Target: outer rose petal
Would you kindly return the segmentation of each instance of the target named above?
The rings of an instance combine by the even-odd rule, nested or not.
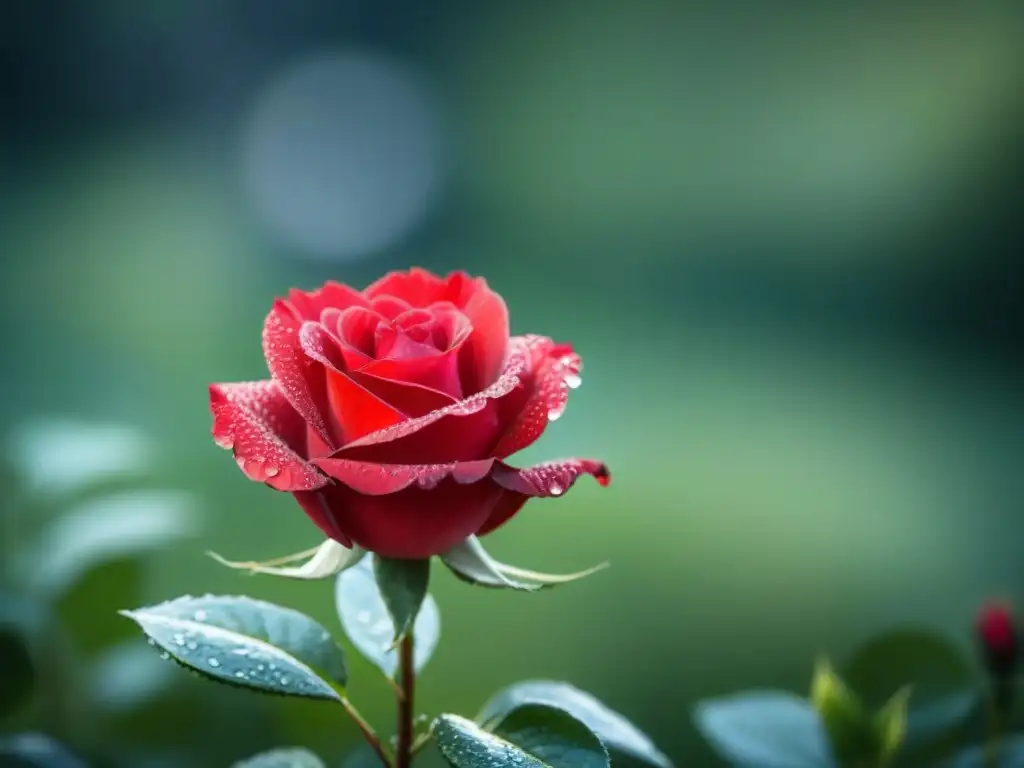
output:
[[[328,478],[301,457],[299,451],[303,451],[305,425],[273,380],[209,385],[211,411],[214,417],[212,433],[218,445],[232,450],[239,466],[250,479],[265,483],[280,491],[303,491],[321,488],[328,483]]]
[[[263,351],[270,373],[292,406],[299,414],[320,436],[327,443],[335,444],[336,435],[332,435],[328,428],[327,416],[330,412],[326,383],[322,366],[303,352],[299,339],[300,322],[294,309],[286,302],[277,299],[266,319],[263,330]]]
[[[590,474],[603,486],[607,486],[612,478],[605,463],[587,459],[570,459],[561,461],[547,462],[523,469],[516,469],[501,463],[496,464],[491,476],[493,481],[506,490],[477,534],[481,536],[491,532],[509,520],[532,497],[556,497],[565,493],[581,475]]]
[[[366,288],[362,294],[372,300],[382,296],[390,296],[400,299],[413,307],[424,307],[444,298],[448,281],[422,268],[414,267],[406,272],[394,271],[385,275]]]
[[[384,495],[398,492],[414,484],[426,490],[436,487],[441,481],[449,477],[459,484],[468,484],[480,481],[490,473],[494,464],[495,459],[485,459],[477,461],[411,465],[401,464],[380,464],[333,458],[323,458],[313,461],[325,473],[357,492],[367,495]]]
[[[474,534],[488,518],[494,505],[503,493],[502,488],[489,480],[463,485],[449,477],[440,481],[437,486],[429,490],[411,486],[391,494],[374,496],[361,494],[343,485],[332,485],[307,496],[320,496],[329,514],[322,513],[313,520],[326,535],[336,539],[339,531],[356,544],[383,557],[414,559],[427,558],[447,550]]]
[[[568,345],[559,345],[544,337],[529,337],[529,367],[523,378],[524,388],[500,403],[501,419],[505,431],[491,453],[498,458],[504,458],[526,448],[539,438],[551,421],[559,416],[565,407],[572,382],[578,384],[581,361]]]
[[[320,289],[310,292],[294,289],[289,292],[289,301],[296,310],[302,320],[319,320],[323,311],[329,308],[343,310],[351,306],[358,306],[369,307],[369,302],[360,292],[345,285],[332,281],[328,281]]]

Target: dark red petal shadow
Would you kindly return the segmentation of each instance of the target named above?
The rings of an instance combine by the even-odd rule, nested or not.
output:
[[[330,515],[323,511],[313,519],[325,534],[335,539],[341,530],[353,542],[384,557],[415,559],[425,558],[444,552],[474,534],[488,518],[495,503],[503,492],[500,487],[487,480],[463,485],[449,477],[440,481],[436,487],[426,490],[412,486],[388,495],[374,496],[361,494],[343,485],[331,485],[312,495],[321,495]]]
[[[306,491],[320,488],[328,483],[328,478],[302,458],[305,440],[305,424],[273,380],[217,384],[209,386],[210,406],[214,418],[212,433],[217,444],[232,451],[240,468],[249,478],[282,491]]]

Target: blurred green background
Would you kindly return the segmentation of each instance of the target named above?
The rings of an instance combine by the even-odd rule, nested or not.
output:
[[[609,0],[505,3],[338,0],[111,0],[74,4],[43,0],[10,6],[2,29],[4,118],[0,125],[0,308],[5,359],[0,414],[13,462],[32,465],[37,488],[55,487],[89,462],[144,465],[145,486],[184,494],[196,526],[153,553],[134,576],[142,603],[189,593],[242,592],[296,606],[336,629],[331,586],[241,577],[203,556],[209,548],[235,559],[263,559],[315,546],[319,534],[289,497],[248,482],[209,437],[206,384],[266,377],[258,333],[274,296],[333,278],[361,288],[386,271],[414,265],[482,274],[508,301],[515,333],[536,332],[574,343],[587,367],[565,415],[520,462],[582,454],[608,461],[615,478],[609,490],[584,481],[562,499],[535,502],[488,543],[500,559],[543,570],[575,570],[609,558],[613,569],[579,584],[535,596],[475,590],[437,571],[433,589],[442,609],[445,637],[421,684],[423,710],[473,713],[494,689],[524,677],[563,678],[598,695],[646,729],[669,756],[686,766],[715,764],[687,719],[696,699],[745,687],[806,688],[816,654],[839,654],[893,622],[932,626],[966,640],[971,613],[982,598],[1018,594],[1024,454],[1021,180],[1024,160],[1024,19],[1015,3],[894,8],[883,4],[740,6]],[[330,707],[226,691],[179,672],[171,701],[120,716],[116,739],[179,757],[161,765],[221,765],[277,743],[302,743],[335,760],[357,743],[357,730]],[[144,646],[141,636],[117,614],[123,580],[76,601],[87,622]],[[389,693],[369,665],[353,659],[352,697],[382,729],[392,718]],[[81,425],[78,454],[23,428],[53,418]],[[138,504],[142,517],[164,502]]]

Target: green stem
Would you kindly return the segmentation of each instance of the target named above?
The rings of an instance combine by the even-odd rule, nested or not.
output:
[[[395,768],[410,768],[412,761],[412,754],[414,726],[414,701],[415,687],[414,642],[411,630],[399,642],[399,682],[401,693],[397,698],[397,742]]]
[[[361,732],[364,738],[376,754],[385,768],[392,768],[392,762],[381,742],[380,739],[372,727],[351,703],[346,697],[342,696],[341,702],[346,712],[355,723]]]
[[[985,752],[985,763],[988,768],[998,768],[999,758],[999,751],[1001,735],[1001,708],[1000,693],[996,690],[991,697],[991,704],[989,716],[989,737],[987,741]]]

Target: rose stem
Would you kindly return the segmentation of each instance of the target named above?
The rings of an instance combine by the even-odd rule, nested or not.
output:
[[[414,663],[414,640],[411,630],[402,639],[399,644],[399,683],[401,687],[401,695],[397,697],[397,744],[395,768],[410,768],[412,760],[412,747],[413,741],[415,672]]]
[[[347,713],[360,730],[364,738],[371,747],[386,768],[391,768],[391,760],[384,749],[378,736],[372,727],[349,701],[346,697],[342,696],[340,701]]]

